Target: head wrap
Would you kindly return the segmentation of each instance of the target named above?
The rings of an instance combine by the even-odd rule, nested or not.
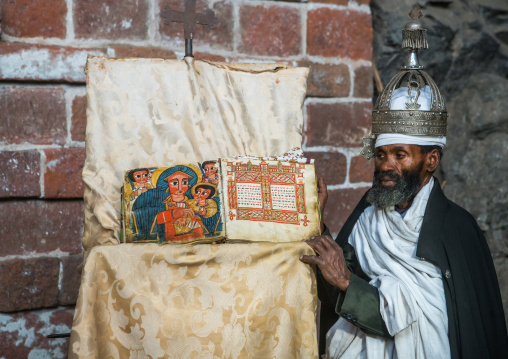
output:
[[[376,139],[375,147],[378,147],[386,145],[399,144],[408,144],[424,146],[439,146],[443,149],[446,143],[446,136],[441,137],[421,136],[392,133],[385,134],[379,134]],[[401,87],[393,91],[392,99],[390,105],[390,110],[407,110],[406,103],[410,102],[408,87]],[[421,89],[417,101],[420,106],[419,110],[426,111],[430,111],[431,105],[431,92],[430,87],[427,85]],[[411,96],[415,95],[413,92]]]

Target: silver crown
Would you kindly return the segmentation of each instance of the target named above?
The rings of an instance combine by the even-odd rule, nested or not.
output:
[[[437,86],[433,80],[423,69],[418,60],[418,50],[428,48],[426,33],[419,20],[423,15],[419,6],[415,4],[409,14],[411,20],[402,31],[402,48],[408,49],[406,64],[401,67],[401,71],[394,76],[381,93],[374,107],[371,135],[363,139],[364,145],[361,155],[368,160],[374,156],[374,145],[377,135],[385,133],[394,133],[410,135],[439,137],[446,136],[447,119],[448,115],[444,101]],[[394,93],[401,88],[407,88],[407,96],[408,100],[405,104],[405,109],[392,110],[391,106]],[[428,87],[430,94],[429,109],[422,109],[418,101],[422,91]]]

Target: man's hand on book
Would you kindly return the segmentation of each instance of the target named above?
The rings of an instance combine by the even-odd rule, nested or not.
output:
[[[349,285],[349,281],[351,276],[351,273],[347,267],[342,249],[330,236],[327,235],[323,236],[315,237],[309,240],[305,241],[316,253],[316,255],[304,255],[299,258],[301,262],[309,264],[317,264],[326,281],[344,291],[346,291]]]

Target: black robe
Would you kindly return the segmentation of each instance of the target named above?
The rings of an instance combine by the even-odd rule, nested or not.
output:
[[[437,178],[431,192],[425,213],[418,241],[416,254],[419,258],[432,262],[442,270],[449,326],[448,333],[452,358],[508,358],[508,337],[498,282],[491,255],[485,239],[474,218],[465,210],[446,198],[440,187]],[[347,264],[352,273],[352,278],[347,294],[327,283],[318,269],[318,292],[321,303],[320,328],[320,354],[325,352],[325,336],[330,327],[337,321],[340,316],[361,328],[366,334],[390,337],[379,311],[379,295],[376,288],[368,284],[369,279],[361,270],[352,246],[348,244],[349,235],[360,216],[369,205],[366,201],[365,194],[346,222],[335,240],[343,249]]]

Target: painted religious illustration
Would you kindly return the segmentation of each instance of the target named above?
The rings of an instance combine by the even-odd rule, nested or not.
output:
[[[218,239],[224,238],[224,231],[219,182],[219,172],[212,169],[219,165],[218,160],[194,164],[178,165],[170,167],[146,168],[137,168],[125,172],[123,195],[123,229],[126,242],[184,243],[203,242],[211,242]]]
[[[242,240],[280,242],[299,241],[303,239],[307,239],[320,234],[319,224],[320,220],[317,196],[317,188],[314,164],[299,163],[295,161],[288,162],[247,159],[222,159],[221,164],[221,169],[227,233],[228,240]]]
[[[223,240],[286,242],[311,238],[320,233],[316,182],[314,164],[250,159],[236,158],[206,161],[200,163],[153,168],[137,168],[125,172],[123,194],[123,222],[122,226],[126,242],[178,243],[178,244],[199,242],[208,243]]]

